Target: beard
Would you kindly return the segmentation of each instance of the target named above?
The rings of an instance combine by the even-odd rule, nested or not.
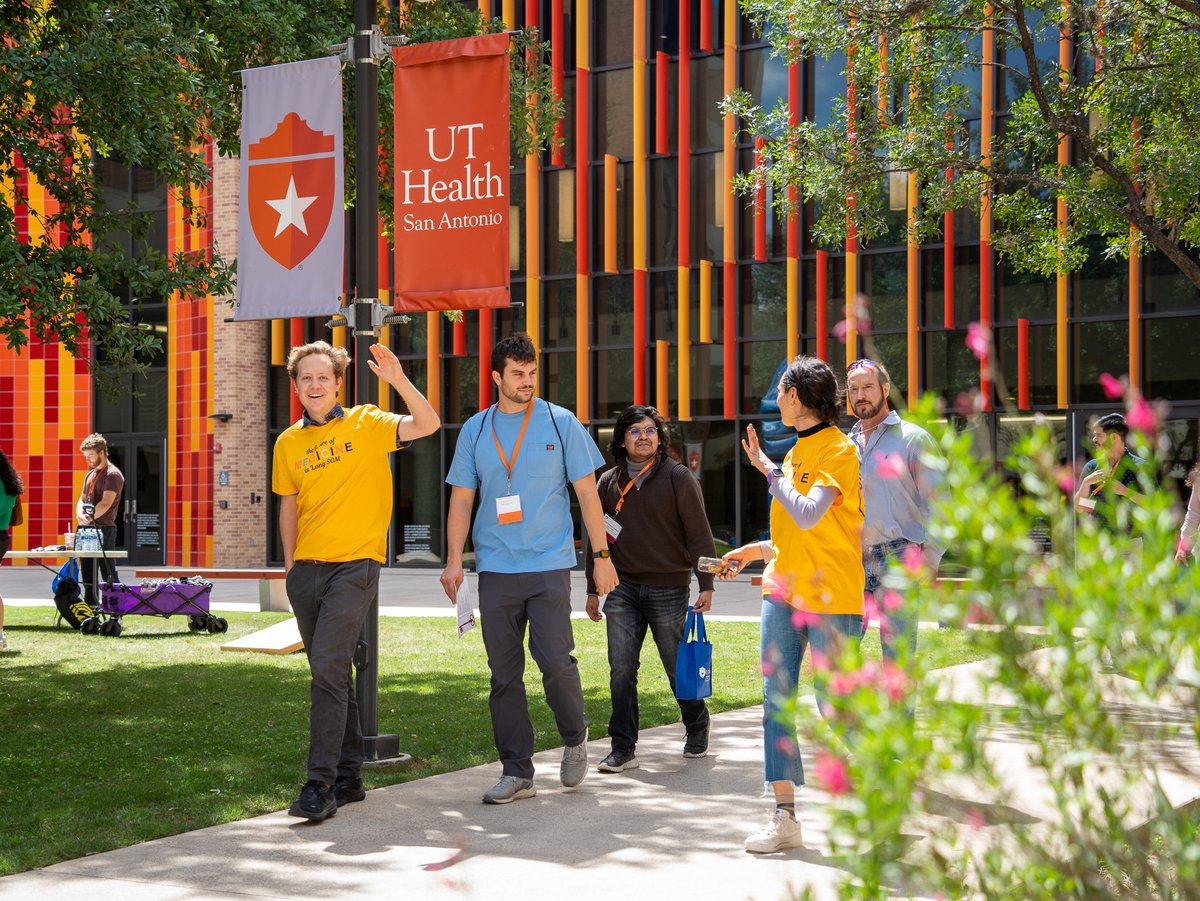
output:
[[[502,382],[498,387],[501,394],[512,403],[519,404],[526,404],[532,399],[533,393],[533,389],[510,388]],[[522,396],[527,389],[529,396]]]
[[[854,412],[857,418],[861,420],[868,420],[878,415],[884,408],[884,400],[882,399],[875,404],[859,406],[857,405],[853,407]]]

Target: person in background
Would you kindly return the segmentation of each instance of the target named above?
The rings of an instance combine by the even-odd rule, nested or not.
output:
[[[320,341],[292,348],[286,369],[303,408],[302,418],[281,433],[274,446],[271,490],[280,497],[279,529],[283,547],[287,591],[310,667],[310,732],[306,782],[288,814],[318,822],[335,815],[340,806],[366,798],[361,778],[364,749],[351,665],[363,625],[377,594],[380,568],[387,560],[387,531],[392,518],[392,471],[389,454],[439,429],[439,415],[408,378],[395,354],[384,344],[371,345],[370,371],[395,389],[411,414],[388,413],[369,403],[343,409],[337,397],[351,359],[345,349]]]
[[[941,483],[941,473],[928,462],[936,448],[928,431],[902,418],[889,407],[890,377],[884,365],[867,358],[852,362],[847,369],[846,392],[851,409],[858,420],[849,433],[858,451],[865,506],[862,543],[867,595],[872,595],[880,611],[880,633],[883,659],[913,661],[918,643],[918,614],[894,588],[885,594],[879,590],[890,563],[903,558],[909,548],[919,548],[925,565],[935,574],[944,550],[929,538],[928,529],[932,500]]]
[[[107,442],[102,434],[94,433],[84,439],[80,447],[88,467],[76,509],[77,537],[80,528],[99,529],[103,549],[114,549],[116,545],[116,521],[125,481],[122,473],[109,459]],[[95,594],[95,559],[82,559],[81,564],[81,579],[88,604],[95,607],[97,602]],[[103,579],[110,584],[119,580],[116,567],[109,559],[100,558],[100,569]]]
[[[0,562],[4,559],[10,547],[10,527],[23,523],[23,510],[21,499],[24,489],[22,481],[6,455],[0,450]],[[8,646],[4,630],[4,600],[0,596],[0,651],[8,650]]]
[[[684,633],[692,571],[696,572],[700,591],[693,607],[702,614],[711,608],[714,574],[696,571],[698,558],[716,554],[699,484],[688,467],[667,457],[668,433],[656,408],[634,404],[617,418],[609,450],[617,465],[599,478],[598,490],[605,517],[607,539],[620,584],[608,594],[601,609],[590,555],[585,555],[588,594],[586,611],[593,621],[606,620],[612,710],[609,726],[612,752],[599,764],[599,771],[615,773],[639,767],[635,754],[639,724],[637,681],[643,643],[649,628],[674,695],[677,650]],[[704,700],[678,700],[686,735],[682,756],[695,759],[707,755],[710,717]]]
[[[764,772],[774,794],[774,812],[765,827],[744,840],[748,852],[767,853],[802,845],[801,827],[796,819],[795,791],[805,783],[795,724],[788,705],[796,694],[800,669],[806,650],[811,646],[815,665],[836,665],[843,647],[860,642],[863,626],[864,576],[861,538],[864,509],[857,452],[851,439],[837,428],[842,408],[837,378],[827,364],[817,358],[800,356],[791,362],[780,379],[777,391],[782,422],[797,430],[797,440],[779,468],[762,449],[752,425],[742,446],[752,466],[765,476],[771,497],[770,540],[747,544],[723,555],[742,569],[752,560],[765,559],[760,643],[764,701]],[[818,666],[815,679],[818,702],[824,710],[825,674]]]
[[[1112,413],[1098,419],[1092,426],[1091,437],[1095,446],[1103,452],[1103,457],[1090,459],[1082,469],[1080,482],[1075,495],[1075,509],[1090,513],[1102,527],[1127,532],[1132,531],[1132,523],[1121,524],[1122,507],[1133,502],[1138,494],[1138,475],[1147,465],[1145,460],[1133,454],[1127,447],[1129,427],[1124,416],[1119,413]]]
[[[1190,490],[1185,516],[1181,529],[1175,557],[1175,563],[1185,566],[1196,552],[1196,545],[1195,536],[1200,527],[1200,460],[1198,460],[1189,471],[1185,480],[1185,484]]]

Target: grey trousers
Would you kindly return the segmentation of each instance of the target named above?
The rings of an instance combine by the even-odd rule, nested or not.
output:
[[[542,674],[543,687],[560,735],[568,747],[586,742],[588,722],[584,712],[582,689],[577,665],[570,614],[570,571],[564,569],[542,572],[512,574],[479,572],[479,603],[484,644],[491,673],[490,709],[495,742],[505,775],[532,779],[534,772],[532,761],[535,740],[523,679],[525,666],[524,636],[528,625],[530,651]]]
[[[363,623],[377,592],[380,564],[374,560],[363,559],[338,563],[297,561],[286,577],[287,592],[310,665],[310,741],[307,778],[332,785],[337,775],[358,776],[364,755],[357,705],[353,688],[352,661]]]

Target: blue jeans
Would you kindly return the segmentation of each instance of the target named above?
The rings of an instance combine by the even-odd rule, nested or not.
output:
[[[649,627],[673,694],[675,687],[675,674],[678,644],[682,640],[690,591],[689,587],[656,587],[623,581],[606,597],[603,609],[606,621],[612,710],[609,726],[612,750],[631,754],[636,748],[639,728],[637,682],[642,646]],[[704,701],[677,700],[685,727],[689,734],[708,722],[709,715]]]
[[[904,538],[892,541],[871,546],[865,550],[863,560],[866,579],[865,592],[873,595],[880,614],[880,634],[883,659],[895,662],[901,656],[910,661],[916,655],[918,636],[918,612],[908,605],[905,598],[894,587],[881,591],[883,580],[892,562],[902,558],[907,548],[916,545]],[[886,609],[889,601],[900,603],[892,609]]]
[[[764,598],[761,617],[760,645],[763,670],[764,728],[764,775],[767,782],[791,781],[796,787],[805,783],[794,718],[787,706],[796,696],[800,669],[806,649],[811,645],[814,655],[822,655],[827,666],[836,664],[841,647],[861,641],[863,616],[855,614],[801,614],[788,604]],[[818,703],[824,709],[826,679],[819,669],[814,682]]]

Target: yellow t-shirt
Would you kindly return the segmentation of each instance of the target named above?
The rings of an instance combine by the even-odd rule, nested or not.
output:
[[[373,405],[358,405],[345,411],[345,415],[319,426],[294,423],[275,442],[271,490],[280,496],[297,495],[298,515],[298,536],[294,559],[329,562],[371,559],[386,564],[386,539],[392,511],[392,477],[388,454],[398,448],[397,431],[402,416],[381,411]]]
[[[770,517],[771,541],[775,556],[764,571],[763,586],[764,596],[787,597],[791,605],[804,611],[823,614],[862,614],[864,587],[861,538],[864,510],[858,458],[852,440],[832,425],[811,435],[800,436],[783,461],[784,477],[805,497],[816,486],[835,487],[840,493],[833,505],[813,528],[805,530],[798,527],[781,503],[772,503]]]

